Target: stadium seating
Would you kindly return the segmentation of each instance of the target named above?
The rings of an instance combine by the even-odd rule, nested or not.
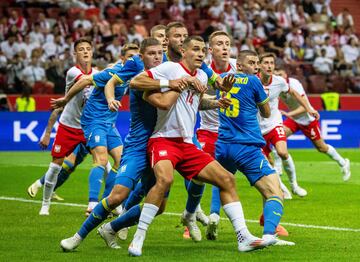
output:
[[[325,92],[327,89],[326,76],[322,75],[312,75],[308,77],[309,81],[309,85],[308,89],[310,93],[320,94],[321,93]]]

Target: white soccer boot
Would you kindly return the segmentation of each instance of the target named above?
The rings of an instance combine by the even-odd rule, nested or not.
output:
[[[74,251],[81,243],[82,242],[82,238],[76,233],[75,235],[69,238],[65,239],[63,239],[60,243],[60,245],[63,251],[66,252]]]
[[[277,246],[294,246],[295,244],[295,242],[287,241],[277,238],[275,238],[275,242],[276,241],[274,245]]]
[[[206,238],[209,240],[216,240],[218,235],[218,225],[220,220],[220,216],[218,214],[214,213],[209,215],[209,222],[206,231]]]
[[[262,240],[264,241],[264,245],[266,246],[270,246],[275,244],[277,242],[276,238],[277,238],[276,234],[272,235],[270,234],[266,234],[262,236]]]
[[[127,239],[128,235],[129,227],[125,227],[125,228],[120,229],[117,233],[120,240],[125,241]]]
[[[39,190],[40,188],[41,190],[42,184],[41,185],[40,180],[36,180],[35,182],[28,187],[27,191],[28,195],[32,198],[35,198]]]
[[[39,215],[44,216],[49,216],[49,210],[50,206],[48,205],[42,205],[42,206],[39,212]]]
[[[238,250],[241,252],[247,252],[252,251],[258,249],[264,248],[265,247],[265,243],[263,239],[259,238],[256,237],[252,235],[246,230],[248,232],[245,236],[239,232],[237,232]]]
[[[130,256],[141,256],[142,254],[142,249],[145,238],[145,236],[137,234],[135,234],[134,238],[130,244],[128,250]]]
[[[293,186],[292,185],[292,190],[293,194],[295,194],[301,197],[305,197],[307,195],[307,191],[299,186],[297,185]]]
[[[202,224],[203,226],[207,226],[209,222],[209,220],[208,216],[206,216],[202,209],[199,209],[199,210],[195,212],[196,216],[196,220]]]
[[[292,200],[292,195],[288,188],[282,183],[280,184],[281,188],[282,192],[283,190],[284,199],[290,200],[291,198]]]
[[[344,166],[341,167],[341,170],[343,174],[343,181],[348,181],[350,179],[351,175],[350,165],[350,161],[349,159],[345,159],[345,163]]]
[[[97,231],[98,233],[102,238],[105,242],[107,246],[113,249],[120,249],[121,247],[117,244],[116,239],[116,232],[115,232],[112,230],[107,230],[105,224],[104,224],[100,226]]]
[[[201,232],[199,228],[196,223],[196,219],[194,215],[193,219],[187,219],[183,213],[182,217],[181,218],[181,223],[189,229],[190,237],[191,237],[193,241],[197,242],[201,241],[202,237]]]

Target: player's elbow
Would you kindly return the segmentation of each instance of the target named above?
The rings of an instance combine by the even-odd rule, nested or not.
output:
[[[136,88],[136,80],[134,79],[132,79],[129,84],[129,87],[132,88]]]
[[[162,110],[170,110],[172,105],[168,103],[164,102],[159,102],[156,107]]]
[[[266,104],[259,107],[260,115],[265,118],[269,118],[271,116],[271,112],[270,107],[268,103],[266,103]]]

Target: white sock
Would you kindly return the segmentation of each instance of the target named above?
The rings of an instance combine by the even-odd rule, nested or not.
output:
[[[274,159],[274,168],[277,174],[281,175],[282,173],[282,161],[278,154],[277,154],[276,150],[273,151]]]
[[[183,214],[184,214],[185,219],[190,220],[196,220],[196,218],[195,213],[190,213],[185,209]]]
[[[82,240],[82,237],[77,233],[75,233],[75,235],[73,237],[78,240]]]
[[[232,224],[235,231],[236,232],[240,232],[242,229],[247,228],[244,217],[244,215],[241,203],[238,201],[239,202],[235,202],[229,203],[223,206],[223,209],[227,216],[230,220]]]
[[[104,228],[108,231],[113,232],[111,233],[115,233],[115,232],[111,226],[110,221],[108,224],[107,222],[104,226]]]
[[[341,167],[345,165],[345,159],[342,157],[341,156],[336,150],[333,146],[329,145],[328,146],[328,151],[325,153],[338,163]]]
[[[146,202],[143,206],[141,214],[139,219],[139,223],[135,235],[145,235],[147,230],[148,230],[149,225],[151,224],[159,209],[160,208],[155,205],[147,203]]]
[[[98,203],[99,202],[94,201],[93,202],[89,202],[88,205],[88,209],[89,209],[93,210],[96,206]]]
[[[35,181],[36,186],[40,188],[44,185],[41,183],[40,179],[39,179]]]
[[[199,204],[196,208],[195,212],[202,212],[201,205]]]
[[[54,163],[50,163],[49,168],[45,175],[45,182],[43,192],[43,200],[42,205],[45,206],[49,206],[50,204],[51,197],[54,190],[55,185],[56,185],[58,174],[59,174],[61,170],[61,166],[58,165]]]
[[[290,154],[286,160],[283,160],[283,163],[285,171],[287,175],[292,186],[293,187],[294,187],[298,186],[297,181],[295,167],[293,160]]]

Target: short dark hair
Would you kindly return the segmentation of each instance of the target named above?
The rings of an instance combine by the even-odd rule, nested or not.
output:
[[[188,48],[188,47],[190,43],[190,42],[194,40],[194,41],[205,42],[203,38],[201,36],[193,35],[188,37],[184,40],[183,44],[183,48],[185,49]]]
[[[121,50],[121,55],[124,56],[125,56],[126,52],[130,50],[139,50],[139,49],[138,45],[133,43],[128,43],[130,44],[125,44]]]
[[[231,42],[231,36],[230,38],[229,34],[224,31],[214,31],[209,37],[209,45],[211,46],[212,41],[214,37],[215,38],[216,36],[220,36],[222,35],[227,36],[230,40]]]
[[[274,53],[268,52],[266,52],[259,55],[260,64],[263,60],[264,59],[270,57],[272,57],[274,60],[275,63],[276,59],[276,55]]]
[[[165,31],[167,38],[169,35],[169,33],[172,28],[186,28],[185,24],[181,22],[175,21],[176,22],[171,22],[167,24]]]
[[[76,48],[80,43],[84,43],[84,42],[89,44],[91,47],[93,46],[91,41],[87,38],[84,37],[82,38],[77,39],[74,43],[74,50],[76,50]]]
[[[160,25],[156,25],[152,27],[150,31],[150,35],[153,36],[154,32],[160,30],[165,30],[165,32],[167,27],[165,25],[159,24]]]
[[[143,54],[144,54],[145,51],[147,47],[151,46],[160,45],[162,44],[156,39],[151,37],[148,38],[146,38],[141,42],[140,47],[140,53]]]
[[[239,52],[237,59],[238,62],[243,62],[246,57],[251,56],[258,56],[258,55],[255,51],[251,50],[243,50]]]

